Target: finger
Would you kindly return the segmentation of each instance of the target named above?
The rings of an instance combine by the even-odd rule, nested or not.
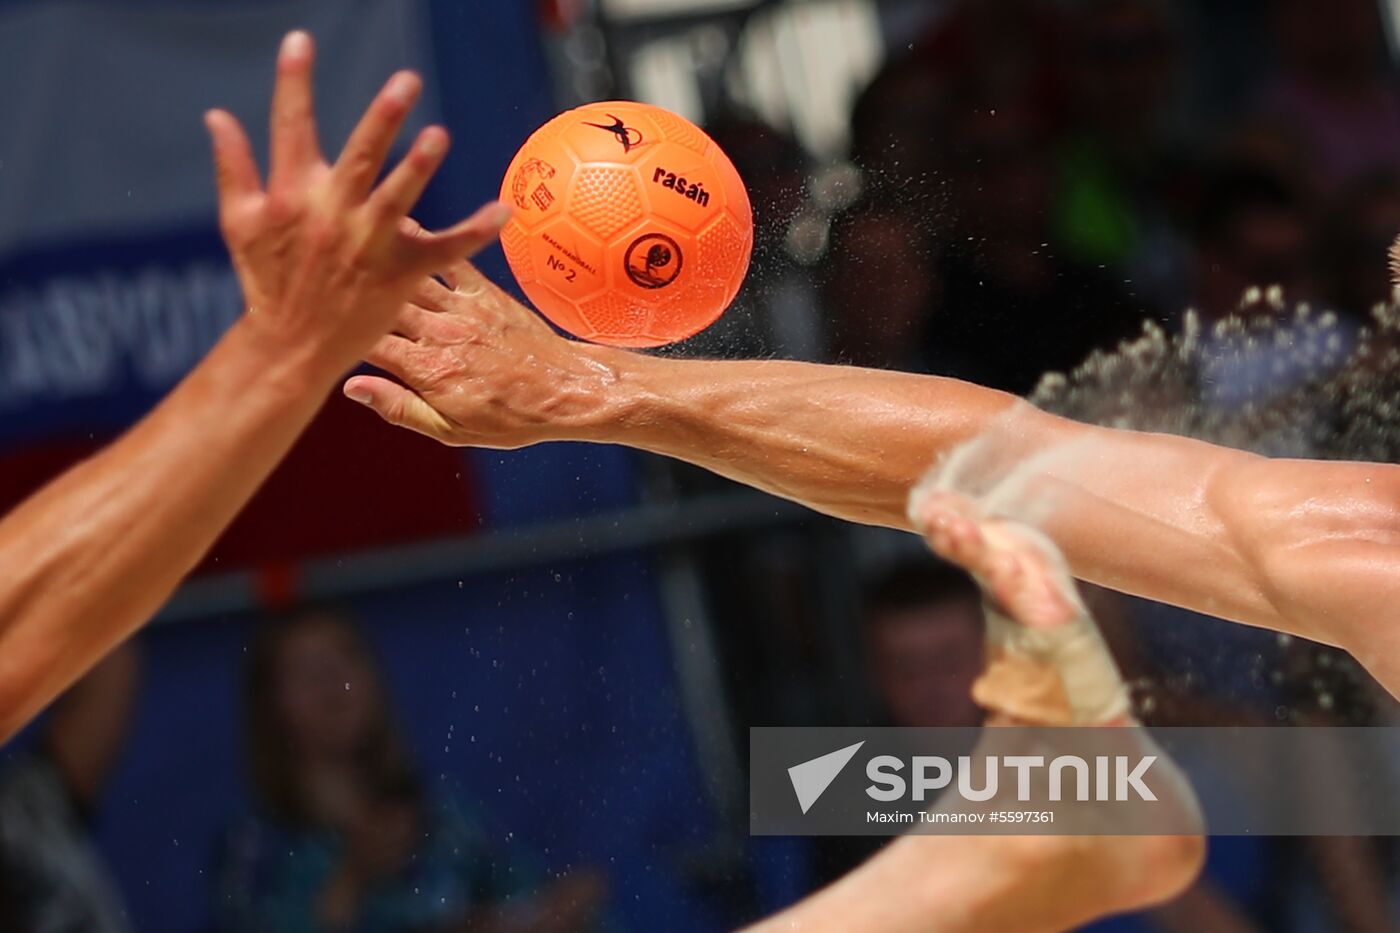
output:
[[[426,274],[448,269],[481,251],[492,243],[511,216],[510,208],[497,201],[485,206],[469,218],[446,230],[419,237],[400,237],[407,254],[405,261]]]
[[[366,362],[407,381],[411,381],[411,371],[413,367],[413,355],[417,347],[412,341],[391,333],[380,339],[364,357]]]
[[[308,33],[298,30],[287,34],[278,56],[278,72],[272,105],[270,186],[294,180],[321,159],[314,117],[312,83],[314,44]]]
[[[449,146],[448,134],[440,127],[433,126],[423,130],[408,153],[391,172],[370,197],[371,206],[383,217],[397,218],[406,215],[418,201],[426,187],[442,163]],[[414,231],[413,236],[421,235]]]
[[[218,195],[221,207],[225,207],[237,199],[257,194],[261,191],[261,183],[247,136],[237,119],[225,111],[215,109],[205,113],[205,125],[211,137]]]
[[[408,303],[401,308],[395,323],[395,333],[408,340],[422,344],[433,344],[445,336],[440,325],[441,315],[418,304]]]
[[[492,280],[482,273],[474,263],[466,259],[457,259],[441,275],[452,296],[458,299],[498,298],[513,301]],[[448,305],[447,310],[455,310],[456,302]]]
[[[412,303],[427,311],[439,313],[450,313],[451,309],[453,292],[436,279],[430,276],[424,276],[421,280],[411,299]]]
[[[348,380],[343,390],[347,397],[373,410],[389,423],[444,441],[450,436],[451,425],[441,414],[414,392],[387,379],[371,376],[355,376]]]
[[[334,168],[333,178],[336,192],[346,203],[358,204],[364,201],[378,176],[389,151],[406,117],[421,93],[422,81],[415,73],[402,71],[390,78],[368,109],[352,133]]]
[[[439,274],[448,288],[454,291],[463,291],[474,294],[479,292],[491,283],[469,260],[459,257],[443,270]]]

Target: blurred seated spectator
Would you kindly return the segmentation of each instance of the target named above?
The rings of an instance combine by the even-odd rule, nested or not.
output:
[[[1306,194],[1267,168],[1242,162],[1219,165],[1205,181],[1199,194],[1196,239],[1195,307],[1209,320],[1216,320],[1238,311],[1246,290],[1281,286],[1289,302],[1315,300],[1318,291],[1312,271],[1312,219]]]
[[[385,684],[369,646],[348,618],[330,611],[310,611],[265,624],[254,645],[247,678],[247,721],[251,773],[260,815],[231,834],[219,873],[219,916],[228,931],[275,930],[284,933],[320,930],[549,933],[592,929],[605,892],[601,877],[586,871],[550,882],[528,861],[499,843],[476,816],[446,789],[427,785],[415,769],[391,718]]]
[[[861,614],[870,690],[878,718],[872,725],[923,728],[978,728],[984,723],[984,713],[971,698],[972,685],[985,667],[985,638],[981,592],[971,578],[958,568],[926,556],[901,560],[876,577],[862,593]],[[889,840],[876,837],[841,837],[813,840],[813,868],[818,884],[831,883],[870,857]]]
[[[1361,319],[1341,308],[1326,327],[1312,327],[1294,316],[1298,305],[1316,306],[1325,293],[1317,265],[1317,230],[1305,194],[1262,167],[1240,164],[1220,166],[1202,189],[1196,263],[1197,306],[1207,326],[1230,316],[1247,323],[1255,335],[1207,332],[1204,351],[1196,361],[1203,404],[1230,417],[1248,418],[1275,402],[1285,403],[1295,390],[1331,377],[1355,346],[1360,335]],[[1264,433],[1252,442],[1259,452],[1279,456],[1307,455],[1309,451],[1292,428],[1304,429],[1299,414],[1291,425],[1281,422],[1274,437]],[[1334,400],[1321,398],[1306,417],[1320,431],[1336,416]]]
[[[1052,140],[1063,128],[1063,17],[1056,5],[1024,0],[955,3],[910,56],[891,62],[859,98],[853,117],[853,160],[866,172],[866,197],[839,217],[832,230],[824,285],[835,357],[854,364],[937,372],[1024,395],[1048,372],[1072,369],[1097,348],[1109,348],[1140,333],[1146,304],[1123,289],[1106,268],[1056,256],[1051,244],[1054,177]]]
[[[1042,118],[1019,101],[982,101],[971,99],[959,103],[948,141],[951,223],[940,238],[945,242],[937,306],[927,331],[927,350],[934,372],[1026,395],[1046,372],[1072,370],[1097,348],[1109,349],[1140,333],[1147,310],[1105,271],[1055,255],[1050,243],[1049,216],[1053,179]]]
[[[830,355],[844,364],[919,372],[929,365],[924,354],[931,314],[939,287],[938,270],[920,219],[893,205],[863,200],[837,217],[832,226],[827,257],[822,274],[823,297],[831,332]]]
[[[1387,57],[1385,30],[1377,0],[1273,0],[1273,29],[1281,61],[1279,73],[1264,93],[1264,107],[1301,132],[1311,154],[1311,175],[1325,194],[1368,170],[1400,165],[1400,85]]]
[[[131,928],[120,892],[89,831],[104,788],[120,756],[136,700],[141,667],[136,649],[128,644],[115,651],[59,699],[43,721],[33,746],[19,753],[0,776],[0,929],[17,933],[121,933]]]
[[[1264,113],[1255,113],[1237,120],[1228,131],[1214,146],[1206,171],[1230,166],[1251,167],[1279,180],[1289,189],[1298,193],[1300,198],[1310,203],[1314,198],[1311,159],[1306,142],[1301,138],[1298,129],[1275,115]]]
[[[972,685],[985,666],[984,630],[981,592],[967,574],[952,565],[931,559],[911,559],[896,565],[877,578],[862,594],[862,619],[871,688],[885,725],[905,727],[978,727],[984,722],[984,713],[971,698]]]

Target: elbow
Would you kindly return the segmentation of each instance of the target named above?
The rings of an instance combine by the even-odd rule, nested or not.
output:
[[[1247,468],[1230,472],[1214,489],[1211,503],[1239,560],[1242,576],[1240,604],[1257,606],[1239,619],[1336,645],[1351,646],[1357,633],[1351,630],[1362,613],[1345,611],[1341,595],[1373,592],[1400,569],[1400,466],[1365,463],[1345,464],[1286,461],[1252,461]]]

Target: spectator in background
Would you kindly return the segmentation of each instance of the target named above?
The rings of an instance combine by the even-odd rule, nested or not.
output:
[[[981,591],[965,572],[943,561],[923,557],[903,559],[875,578],[862,594],[861,619],[866,655],[869,687],[880,726],[924,728],[978,728],[984,722],[984,712],[971,698],[972,685],[985,668],[985,634]],[[817,882],[824,884],[836,880],[875,854],[889,840],[876,837],[838,837],[813,840],[813,866]]]
[[[908,58],[892,61],[861,96],[853,116],[853,157],[868,179],[866,201],[839,218],[833,232],[826,295],[837,357],[848,362],[936,372],[1024,395],[1046,372],[1071,369],[1098,347],[1110,347],[1139,333],[1147,310],[1105,270],[1052,250],[1056,179],[1053,168],[1054,139],[1064,130],[1066,71],[1063,18],[1055,5],[1023,0],[956,3]]]
[[[945,130],[948,84],[923,54],[891,59],[858,97],[852,115],[851,160],[862,172],[864,194],[833,219],[821,275],[822,301],[827,317],[827,357],[854,365],[919,371],[928,368],[924,343],[939,282],[930,233],[946,211],[948,180],[945,176],[940,142]]]
[[[345,617],[328,611],[311,611],[265,625],[254,644],[247,680],[247,720],[251,773],[261,817],[233,833],[220,872],[219,912],[226,931],[318,931],[499,931],[549,933],[590,929],[605,894],[600,878],[585,872],[542,885],[543,876],[494,840],[453,795],[422,781],[391,719],[385,685],[367,643]]]
[[[866,590],[863,599],[863,620],[871,688],[887,725],[906,727],[980,727],[985,714],[972,699],[972,685],[985,667],[985,637],[981,593],[968,574],[949,564],[920,558],[900,563],[884,573]]]
[[[935,372],[1018,394],[1028,393],[1046,372],[1073,369],[1096,348],[1109,348],[1140,333],[1147,312],[1104,271],[1059,257],[1050,247],[1049,211],[1053,186],[1044,121],[1024,100],[961,99],[950,123],[947,144],[953,222],[946,238],[939,300],[928,330],[928,351]]]
[[[1228,166],[1251,167],[1281,181],[1288,188],[1299,193],[1300,197],[1312,202],[1313,192],[1311,157],[1306,144],[1295,127],[1289,125],[1275,116],[1263,113],[1254,113],[1239,119],[1215,146],[1206,168],[1214,170]]]
[[[1197,309],[1209,320],[1219,319],[1238,310],[1246,290],[1256,287],[1281,286],[1290,301],[1309,301],[1318,295],[1311,271],[1312,245],[1310,212],[1306,194],[1267,168],[1246,163],[1235,163],[1218,166],[1202,186],[1196,235],[1195,282]]]
[[[829,248],[822,275],[823,296],[831,334],[830,357],[851,365],[918,371],[928,367],[925,352],[931,314],[939,287],[937,264],[932,257],[929,240],[918,217],[892,204],[869,200],[860,202],[836,218],[831,230]]]
[[[1379,168],[1400,166],[1400,83],[1386,56],[1385,30],[1377,0],[1274,0],[1273,29],[1281,61],[1279,73],[1264,93],[1264,107],[1301,133],[1311,155],[1311,176],[1326,194],[1363,173]]]
[[[42,724],[34,747],[19,754],[0,774],[0,930],[22,933],[122,933],[130,929],[122,897],[91,837],[90,826],[104,788],[121,754],[138,691],[140,661],[134,646],[119,647],[58,700]]]
[[[1234,326],[1208,330],[1203,337],[1204,352],[1194,356],[1201,403],[1209,410],[1232,418],[1287,400],[1291,393],[1313,381],[1327,378],[1357,343],[1361,322],[1345,312],[1327,320],[1329,327],[1314,327],[1294,313],[1299,305],[1314,306],[1323,293],[1316,267],[1315,218],[1304,193],[1264,167],[1229,163],[1216,170],[1204,185],[1200,201],[1196,265],[1197,308],[1207,326],[1229,317],[1246,323],[1253,337]],[[1279,456],[1302,455],[1295,422],[1280,422],[1276,433],[1251,441],[1259,451]],[[1315,405],[1308,417],[1319,426],[1336,416],[1334,401]]]

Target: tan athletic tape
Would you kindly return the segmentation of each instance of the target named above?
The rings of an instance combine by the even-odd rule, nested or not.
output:
[[[1070,623],[1049,628],[1028,628],[1007,616],[988,600],[984,605],[988,640],[992,656],[1000,652],[1054,668],[1058,673],[1073,714],[1073,725],[1096,725],[1119,720],[1129,715],[1131,704],[1127,689],[1094,621],[1085,611]]]

